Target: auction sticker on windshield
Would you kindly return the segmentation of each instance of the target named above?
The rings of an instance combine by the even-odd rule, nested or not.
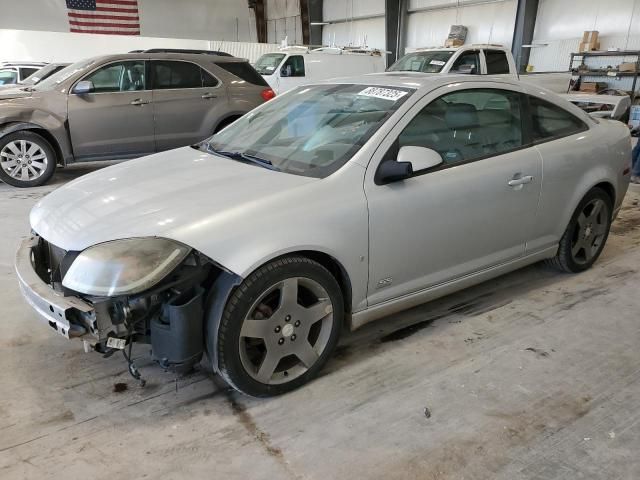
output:
[[[396,101],[406,95],[408,92],[401,90],[387,88],[377,87],[368,87],[357,94],[360,95],[372,97],[394,101]]]

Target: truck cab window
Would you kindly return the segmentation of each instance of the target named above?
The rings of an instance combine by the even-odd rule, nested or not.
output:
[[[504,74],[509,74],[510,72],[509,65],[505,51],[495,50],[486,50],[485,55],[487,70],[487,74],[491,75]]]
[[[472,74],[481,74],[479,57],[479,53],[476,49],[476,51],[469,51],[462,53],[454,63],[451,70],[451,73]]]
[[[281,69],[281,76],[286,77],[305,77],[305,70],[304,57],[300,55],[291,55],[285,62]]]

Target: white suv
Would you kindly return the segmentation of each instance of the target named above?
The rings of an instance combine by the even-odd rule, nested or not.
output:
[[[47,65],[46,63],[38,62],[4,62],[0,64],[0,85],[16,84],[22,81],[43,67]]]

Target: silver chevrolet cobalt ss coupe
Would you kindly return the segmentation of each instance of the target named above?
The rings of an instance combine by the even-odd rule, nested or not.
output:
[[[201,360],[203,352],[228,384],[246,394],[259,397],[281,394],[312,380],[328,360],[343,328],[353,328],[544,259],[566,272],[579,272],[590,267],[601,253],[628,186],[631,142],[628,130],[622,123],[591,118],[577,107],[547,91],[506,78],[422,75],[418,73],[383,73],[299,87],[263,105],[204,142],[106,168],[66,184],[41,200],[30,213],[32,232],[21,244],[15,260],[20,286],[27,301],[54,331],[68,338],[83,339],[85,346],[106,354],[122,350],[133,374],[138,373],[128,353],[133,342],[150,343],[153,357],[162,367],[185,371]]]

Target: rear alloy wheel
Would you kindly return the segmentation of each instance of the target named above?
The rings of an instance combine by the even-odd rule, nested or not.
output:
[[[575,273],[583,271],[591,267],[601,253],[603,249],[608,236],[611,224],[612,207],[610,198],[601,188],[594,188],[584,198],[576,210],[561,240],[557,255],[549,263],[553,266],[563,271]]]
[[[259,397],[277,395],[291,390],[311,380],[327,361],[337,342],[343,319],[343,301],[341,292],[335,279],[322,265],[303,257],[287,257],[265,265],[248,277],[232,296],[225,309],[218,334],[218,365],[223,378],[233,387],[246,394]]]
[[[42,137],[34,132],[26,131],[18,131],[10,134],[0,139],[0,179],[6,183],[18,187],[27,187],[40,186],[49,180],[55,171],[56,163],[55,154],[49,143]]]

